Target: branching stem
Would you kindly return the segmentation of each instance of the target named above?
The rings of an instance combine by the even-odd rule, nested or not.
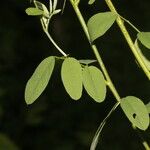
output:
[[[109,87],[117,101],[120,102],[120,98],[121,99],[113,83],[110,78],[106,68],[101,57],[95,44],[92,44],[90,38],[87,26],[81,13],[77,4],[73,2],[75,1],[74,0],[70,0],[71,3],[78,18],[85,33],[88,40],[90,44],[91,48],[93,51],[95,55],[95,57],[96,57],[101,69],[102,69],[102,71],[106,79],[108,87]]]
[[[100,125],[95,135],[93,140],[97,141],[96,140],[96,138],[98,138],[100,133],[104,126],[107,120],[120,103],[121,98],[116,89],[109,75],[101,57],[95,44],[91,43],[90,37],[87,26],[83,17],[79,9],[78,4],[80,3],[75,3],[75,0],[70,0],[71,5],[72,5],[75,12],[85,33],[86,36],[91,46],[91,48],[93,51],[103,73],[106,79],[107,84],[117,101],[116,105],[114,106],[110,112],[103,121]],[[140,65],[143,70],[149,79],[150,79],[150,73],[145,65],[143,61],[139,55],[129,34],[120,16],[118,16],[117,21],[118,24],[121,30],[129,45],[132,51]],[[112,11],[118,14],[110,0],[105,0],[111,10]],[[142,143],[145,149],[146,150],[150,150],[148,143],[146,141],[142,141],[144,142]],[[140,31],[127,20],[124,21],[128,22],[138,33]],[[95,150],[95,147],[93,149],[93,145],[91,145],[91,150]],[[96,146],[98,144],[94,145]]]
[[[56,48],[63,56],[67,57],[67,55],[57,44],[53,39],[49,33],[48,28],[49,30],[49,24],[51,19],[53,15],[53,12],[51,12],[49,16],[49,18],[45,18],[43,17],[40,19],[43,30],[46,34],[49,39]],[[38,9],[38,7],[35,0],[34,0],[34,4]]]
[[[122,16],[120,15],[119,15],[121,19],[122,19],[132,27],[136,32],[140,33],[140,30],[136,27],[128,20]]]
[[[49,39],[52,43],[63,56],[67,57],[67,55],[56,43],[50,35],[48,31],[44,31]]]
[[[128,31],[127,30],[121,17],[120,18],[119,14],[116,20],[117,23],[119,27],[122,32],[122,33],[124,36],[131,50],[140,66],[141,67],[145,74],[148,78],[150,81],[150,73],[148,69],[143,60],[139,54],[136,48],[135,47],[134,43],[131,38]],[[111,1],[112,0],[105,0],[106,3],[110,10],[115,13],[118,14],[117,10],[116,9]],[[126,19],[125,21],[127,21]]]

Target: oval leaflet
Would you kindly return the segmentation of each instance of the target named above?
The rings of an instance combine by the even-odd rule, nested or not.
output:
[[[128,96],[122,99],[120,104],[122,109],[126,115],[133,125],[137,127],[142,130],[146,130],[148,127],[150,122],[149,121],[149,115],[146,107],[142,101],[138,98],[133,96]]]
[[[140,41],[143,45],[149,49],[150,49],[150,32],[140,32],[140,34],[139,32],[137,36]]]
[[[97,102],[103,102],[105,98],[106,94],[106,86],[104,77],[101,71],[97,68],[93,66],[86,66],[83,71],[83,84],[88,94]]]
[[[53,56],[51,56],[47,58],[42,61],[38,66],[31,77],[28,81],[25,89],[25,100],[27,104],[32,104],[42,93],[46,87],[49,81],[54,68],[55,62],[55,57]]]
[[[28,8],[25,10],[28,15],[34,16],[43,15],[44,11],[41,10],[37,8],[31,7],[29,8]]]
[[[112,26],[115,21],[117,17],[117,14],[113,12],[105,12],[101,13],[98,13],[92,16],[89,20],[87,24],[88,29],[89,31],[90,37],[92,41],[96,40],[97,38],[105,34],[106,31]]]
[[[150,101],[147,105],[146,103],[146,108],[147,108],[149,115],[150,113]]]
[[[62,65],[61,72],[61,76],[63,84],[67,92],[70,96],[72,99],[76,100],[80,99],[80,98],[82,94],[82,68],[79,62],[79,61],[74,58],[70,57],[69,57],[65,59]]]
[[[140,42],[139,44],[137,39],[136,39],[134,44],[136,49],[137,49],[138,52],[141,58],[145,64],[148,70],[150,71],[150,61],[143,53],[145,50],[144,46],[143,49],[141,49],[140,44]],[[147,49],[146,50],[147,52]]]

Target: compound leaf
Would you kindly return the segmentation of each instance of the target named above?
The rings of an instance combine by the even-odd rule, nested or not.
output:
[[[86,66],[83,71],[83,84],[88,94],[97,102],[103,102],[105,98],[106,94],[106,86],[104,77],[101,71],[97,68],[93,66]]]
[[[62,65],[61,74],[62,81],[65,88],[67,92],[70,96],[72,99],[76,100],[80,99],[80,98],[82,94],[82,68],[79,62],[79,61],[74,58],[69,57],[65,59]]]
[[[139,32],[137,36],[140,41],[143,45],[149,49],[150,49],[150,32],[140,32],[140,34]]]
[[[124,112],[133,125],[137,127],[142,130],[146,130],[148,128],[149,124],[149,115],[146,107],[142,101],[138,98],[133,96],[128,96],[124,98],[121,101],[121,107]]]
[[[28,81],[25,89],[25,100],[27,104],[32,104],[42,93],[45,89],[49,81],[54,68],[55,62],[55,57],[53,56],[51,56],[47,58],[42,61],[38,66],[31,77]]]
[[[105,33],[112,25],[116,19],[117,18],[117,14],[113,12],[102,12],[104,13],[99,13],[92,16],[89,20],[87,24],[88,29],[89,31],[90,37],[92,41],[96,40],[97,38],[105,34]]]

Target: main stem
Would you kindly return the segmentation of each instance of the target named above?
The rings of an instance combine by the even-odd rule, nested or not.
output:
[[[143,70],[145,74],[148,78],[150,81],[150,73],[144,62],[141,58],[134,44],[134,43],[131,38],[128,31],[127,30],[121,17],[118,15],[118,17],[116,21],[119,27],[127,42],[131,50],[139,64]],[[105,0],[105,1],[107,5],[111,11],[118,14],[117,10],[116,9],[113,4],[111,0]],[[150,150],[149,144],[145,141],[142,142],[142,143],[145,149],[146,150]],[[136,31],[140,32],[139,30]],[[134,128],[135,130],[137,129],[135,128]]]
[[[117,23],[119,27],[122,32],[122,33],[124,36],[129,46],[137,61],[143,70],[145,74],[148,78],[150,81],[150,73],[144,62],[138,52],[136,48],[135,47],[134,43],[131,38],[125,26],[123,21],[119,15],[118,16],[116,20]],[[118,14],[117,10],[116,9],[111,1],[112,0],[105,0],[106,3],[110,10],[115,13]]]
[[[105,76],[107,83],[107,84],[114,96],[118,102],[119,104],[121,99],[120,96],[117,91],[110,77],[109,76],[109,75],[105,66],[100,55],[96,46],[96,45],[91,43],[90,37],[87,26],[83,17],[78,7],[79,1],[76,3],[75,0],[70,0],[70,4],[71,3],[78,18],[81,24],[87,38],[95,55],[102,70]],[[150,148],[147,142],[145,141],[142,142],[142,143],[145,149],[146,150],[150,150]],[[139,60],[137,61],[141,63],[143,64],[142,65],[146,67],[142,62],[143,62],[138,54],[139,53],[135,53],[136,55],[139,59],[136,60]],[[135,52],[137,52],[131,39],[131,37],[129,41],[129,43],[132,44],[132,50],[133,48]],[[149,72],[147,72],[147,68],[142,70],[146,71],[146,75],[150,78],[148,75]],[[124,25],[122,21],[120,17],[119,21],[120,23],[120,19],[121,20],[123,27]],[[128,36],[130,37],[126,29],[125,32],[126,30],[125,34],[127,32]]]
[[[70,0],[71,3],[78,18],[81,24],[84,31],[89,42],[97,60],[102,70],[102,72],[103,72],[107,82],[108,87],[109,87],[117,101],[120,102],[120,98],[121,99],[112,81],[111,82],[111,78],[110,78],[106,68],[101,57],[95,44],[93,44],[89,41],[91,41],[90,38],[86,23],[85,22],[83,17],[78,7],[78,4],[75,3],[74,0]]]

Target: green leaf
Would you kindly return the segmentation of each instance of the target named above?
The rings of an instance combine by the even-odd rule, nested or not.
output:
[[[140,34],[139,32],[137,36],[140,41],[143,45],[149,49],[150,49],[150,32],[140,32]]]
[[[104,77],[101,71],[97,68],[93,66],[89,66],[91,67],[86,66],[83,71],[83,84],[88,94],[97,102],[103,102],[105,98],[106,94],[106,86]]]
[[[88,65],[92,63],[97,62],[97,60],[89,59],[82,59],[84,60],[80,60],[78,61],[82,64]]]
[[[94,0],[89,0],[88,4],[91,5],[96,1]]]
[[[4,134],[0,134],[0,150],[19,150],[17,146]]]
[[[142,130],[146,130],[148,127],[150,122],[149,119],[149,115],[146,107],[142,101],[138,98],[133,96],[128,96],[124,98],[121,101],[121,107],[126,115],[133,125],[137,127]]]
[[[140,46],[140,43],[138,43],[137,39],[134,44],[136,49],[137,49],[138,52],[146,66],[149,71],[150,71],[150,51],[147,51],[147,49],[144,49],[146,48],[142,46],[142,43]],[[147,55],[147,56],[146,57],[146,55]]]
[[[72,99],[76,100],[80,99],[80,98],[82,94],[82,69],[80,64],[79,61],[73,58],[70,57],[65,59],[62,65],[61,74],[62,81],[65,88],[67,92],[70,96]]]
[[[28,15],[34,16],[43,15],[43,11],[37,8],[31,7],[29,8],[28,8],[25,10]]]
[[[102,12],[104,13],[100,13],[96,14],[90,18],[87,24],[88,29],[89,31],[90,37],[92,41],[96,40],[97,38],[105,34],[105,33],[112,25],[116,19],[117,18],[117,14],[113,12]]]
[[[146,105],[147,109],[149,114],[150,114],[150,102],[147,104]]]
[[[54,68],[55,62],[55,57],[53,56],[51,56],[45,59],[40,63],[31,77],[28,81],[25,89],[25,100],[27,104],[32,104],[42,93],[46,87],[49,81]]]
[[[46,6],[42,3],[38,1],[35,1],[35,4],[36,8],[37,8],[43,11],[43,15],[48,18],[49,18],[49,12]]]

